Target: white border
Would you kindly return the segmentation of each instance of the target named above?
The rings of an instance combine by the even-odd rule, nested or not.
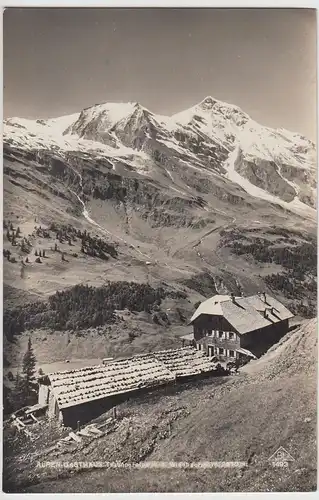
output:
[[[0,0],[0,6],[2,10],[6,8],[15,7],[25,8],[30,7],[40,8],[51,7],[106,8],[137,7],[152,8],[156,7],[161,8],[301,8],[317,9],[319,5],[319,0],[248,0],[244,1],[238,0],[227,1],[201,0],[85,0],[68,0],[64,1],[52,0]],[[1,467],[0,492],[0,498],[25,499],[25,500],[44,499],[63,495],[64,498],[80,498],[84,496],[89,499],[106,498],[139,500],[141,497],[154,499],[187,498],[196,500],[209,499],[240,499],[251,498],[280,500],[283,498],[300,500],[318,497],[318,492],[283,492],[277,493],[269,492],[261,493],[257,492],[221,493],[115,493],[96,493],[82,494],[78,493],[54,494],[47,493],[43,494],[5,494],[2,490],[2,474],[3,452],[2,446],[0,446],[0,463]],[[3,71],[1,71],[0,102],[0,112],[3,119]],[[0,292],[0,311],[2,317],[3,307],[3,293],[1,285]],[[1,36],[0,49],[1,66],[3,67],[3,41]],[[2,278],[2,237],[0,241],[1,259],[0,277]],[[0,215],[3,219],[3,195],[0,202]],[[2,188],[3,163],[1,154],[0,167]],[[3,16],[1,15],[0,28],[1,35],[3,31]],[[2,430],[2,412],[0,412],[0,424]],[[1,355],[0,360],[1,374],[3,360]],[[0,388],[0,395],[2,401],[2,382]],[[1,340],[2,338],[2,321],[0,326]],[[319,427],[317,421],[317,435],[319,435]],[[318,115],[317,117],[317,139],[318,135]],[[318,467],[317,469],[317,480],[319,483]],[[319,60],[317,52],[317,69]],[[318,78],[317,80],[317,97],[318,93]],[[318,97],[317,99],[317,112],[318,110]],[[319,32],[317,24],[317,34]]]
[[[151,8],[155,7],[178,8],[186,7],[191,8],[284,8],[311,8],[316,9],[319,5],[319,0],[245,0],[247,1],[235,0],[230,1],[228,0],[176,0],[82,0],[68,0],[64,1],[54,0],[0,0],[0,7],[7,7],[80,7],[84,8],[101,7],[107,8],[110,7],[138,7]]]

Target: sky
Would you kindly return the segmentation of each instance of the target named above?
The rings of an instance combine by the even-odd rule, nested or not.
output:
[[[75,9],[58,8],[53,9],[5,9],[3,22],[4,100],[4,117],[47,118],[73,113],[100,102],[139,102],[155,113],[170,115],[188,108],[210,96],[239,106],[254,119],[264,125],[275,128],[284,127],[316,141],[316,12],[309,9]]]

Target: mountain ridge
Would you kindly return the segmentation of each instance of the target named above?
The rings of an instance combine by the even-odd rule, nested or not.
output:
[[[314,144],[299,134],[263,127],[253,120],[237,106],[228,104],[208,96],[202,101],[189,109],[168,117],[154,114],[138,102],[122,103],[103,103],[85,108],[80,113],[54,119],[30,121],[23,119],[5,119],[4,140],[21,148],[23,140],[29,148],[54,148],[61,152],[74,149],[97,152],[109,156],[122,156],[132,155],[141,157],[144,162],[158,154],[158,149],[164,148],[175,159],[190,168],[197,166],[209,171],[216,170],[223,175],[222,167],[235,149],[240,149],[242,155],[241,168],[235,168],[236,178],[231,179],[228,172],[228,179],[238,183],[238,175],[247,180],[241,185],[247,191],[247,181],[255,187],[260,188],[285,202],[282,193],[285,189],[292,194],[288,202],[298,201],[313,208],[315,204],[315,190],[316,184]],[[278,193],[271,188],[268,178],[275,178],[284,186]],[[258,190],[252,189],[250,195],[259,196]]]

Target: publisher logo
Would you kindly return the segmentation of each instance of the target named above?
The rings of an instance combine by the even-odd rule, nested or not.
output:
[[[277,467],[286,468],[289,466],[289,463],[294,461],[295,460],[283,447],[279,447],[275,452],[268,460],[273,467]]]

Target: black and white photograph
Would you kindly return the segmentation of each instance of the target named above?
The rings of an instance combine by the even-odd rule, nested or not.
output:
[[[317,93],[317,11],[309,8],[196,8],[11,7],[3,9],[3,237],[2,241],[3,337],[2,491],[6,493],[140,493],[315,492],[317,488]]]

